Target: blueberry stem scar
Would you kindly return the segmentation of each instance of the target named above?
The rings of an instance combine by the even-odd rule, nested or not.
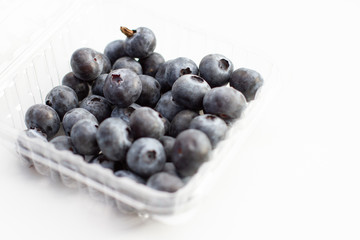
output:
[[[135,32],[134,30],[130,30],[129,28],[121,26],[120,28],[121,32],[127,36],[127,37],[131,37],[133,36]]]
[[[117,82],[121,82],[124,80],[122,79],[120,74],[112,74],[112,80],[113,80]]]

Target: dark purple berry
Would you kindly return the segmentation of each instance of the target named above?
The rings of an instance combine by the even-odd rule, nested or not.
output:
[[[199,65],[199,68],[200,76],[206,80],[211,87],[216,87],[226,85],[229,81],[232,71],[233,73],[233,68],[234,68],[232,63],[229,59],[222,55],[218,54],[209,54],[202,59]]]
[[[103,90],[103,88],[105,83],[106,77],[109,75],[107,74],[101,74],[100,76],[96,78],[92,84],[91,89],[93,95],[96,95],[104,97]]]
[[[242,93],[245,97],[248,102],[253,100],[255,97],[258,90],[263,84],[263,79],[259,73],[253,70],[245,68],[241,68],[236,70],[232,73],[230,80],[230,85]]]
[[[35,104],[29,108],[25,114],[25,123],[27,128],[30,129],[37,129],[46,134],[48,138],[49,139],[53,137],[58,131],[60,127],[60,119],[56,111],[52,108],[46,105],[42,104]]]
[[[47,95],[45,99],[45,103],[56,111],[61,119],[62,119],[65,113],[74,108],[78,107],[78,98],[75,91],[69,87],[67,86],[61,85],[53,88]]]
[[[201,110],[203,107],[203,99],[206,93],[211,89],[207,82],[202,78],[196,75],[190,74],[182,76],[175,81],[172,87],[172,94],[173,98],[178,104],[183,106],[188,109],[197,110]]]
[[[177,137],[178,134],[183,131],[189,128],[190,124],[190,122],[196,117],[200,115],[198,114],[200,113],[189,110],[183,110],[178,113],[175,116],[171,122],[170,128],[169,135],[173,137]]]
[[[165,153],[163,147],[159,141],[155,139],[151,138],[145,138],[141,138],[135,141],[131,146],[127,154],[126,160],[128,166],[132,171],[141,176],[146,178],[156,173],[161,171],[164,167],[166,160]]]
[[[154,52],[148,56],[144,58],[139,59],[139,63],[141,64],[143,70],[143,74],[155,77],[156,74],[159,68],[165,61],[162,55],[161,55],[158,53]]]
[[[170,61],[169,62],[166,67],[165,73],[165,77],[167,82],[169,86],[172,86],[177,79],[182,76],[188,74],[192,74],[197,75],[198,73],[198,68],[194,61],[190,59],[184,57],[180,57]]]
[[[70,72],[64,76],[62,80],[62,84],[71,88],[76,92],[79,101],[80,101],[89,95],[89,87],[88,83],[81,80],[75,77],[76,76],[72,73],[74,72]]]
[[[87,110],[83,108],[74,108],[69,111],[64,115],[62,123],[64,131],[67,136],[70,136],[71,130],[74,124],[80,120],[84,119],[88,119],[92,121],[96,124],[98,124],[98,121],[96,117],[91,113]]]
[[[113,104],[119,107],[124,108],[129,106],[133,103],[138,99],[140,95],[142,90],[142,86],[141,81],[139,77],[134,71],[127,69],[117,69],[110,72],[105,81],[103,90],[105,98]]]
[[[182,110],[186,109],[185,108],[177,103],[173,98],[172,93],[171,91],[164,93],[159,100],[156,106],[155,105],[155,110],[162,114],[164,117],[170,121],[172,121],[172,120],[176,114]]]
[[[203,100],[204,112],[207,113],[216,115],[225,120],[231,120],[236,119],[240,117],[247,104],[244,96],[242,93],[231,87],[225,86],[221,86],[223,87],[218,87],[214,88],[207,92]]]
[[[88,155],[93,155],[98,154],[100,149],[99,148],[96,139],[96,134],[98,127],[98,125],[92,121],[87,119],[84,119],[79,121],[72,127],[71,132],[71,140],[76,150],[79,154]]]
[[[140,27],[134,30],[131,30],[125,27],[121,27],[121,30],[127,37],[125,41],[125,51],[127,55],[133,58],[143,58],[149,56],[154,50],[156,46],[156,39],[154,33],[149,29],[145,27]]]
[[[150,76],[144,75],[139,75],[142,85],[142,90],[141,94],[137,100],[136,103],[137,103],[142,106],[148,106],[154,108],[160,98],[161,94],[160,93],[160,89],[161,87],[158,81],[154,78]]]
[[[132,142],[132,138],[131,131],[127,124],[122,120],[118,118],[111,117],[103,121],[100,125],[98,130],[96,134],[96,138],[99,146],[103,154],[109,159],[113,161],[124,161],[125,159],[126,153],[130,146]]]
[[[141,106],[135,103],[134,103],[129,106],[125,108],[115,107],[112,112],[111,115],[111,117],[116,117],[121,119],[127,123],[129,126],[130,118],[131,114],[137,109],[141,107]]]
[[[112,65],[115,61],[120,58],[126,56],[125,50],[124,49],[124,45],[125,41],[123,40],[116,40],[111,42],[107,45],[106,46],[104,50],[104,54],[108,57]]]
[[[72,71],[76,77],[84,81],[91,81],[97,78],[103,71],[104,62],[102,56],[96,51],[92,49],[88,48],[82,48],[78,49],[72,54],[70,63],[71,65]]]
[[[95,95],[91,95],[86,98],[81,102],[80,107],[86,109],[96,117],[99,123],[100,123],[105,119],[109,117],[110,117],[112,111],[112,107],[110,103],[103,97]]]
[[[201,131],[205,133],[208,137],[211,143],[213,148],[215,148],[218,143],[225,138],[226,133],[228,128],[224,120],[214,115],[209,114],[206,114],[195,117],[191,122],[189,128],[192,129],[196,129]]]
[[[163,136],[164,136],[165,132],[165,129],[162,115],[156,111],[148,107],[142,107],[137,109],[131,114],[130,119],[130,127],[132,131],[134,138],[136,139],[144,137],[154,138],[158,139]]]
[[[172,161],[175,166],[177,171],[181,177],[193,176],[197,172],[201,165],[209,159],[209,154],[212,148],[210,141],[206,135],[202,132],[198,130],[194,129],[189,129],[182,132],[177,136],[172,152]]]
[[[143,73],[142,68],[139,62],[136,61],[132,58],[125,56],[126,57],[122,57],[116,60],[112,67],[113,70],[118,69],[124,68],[129,69],[133,71],[137,74],[139,75]]]

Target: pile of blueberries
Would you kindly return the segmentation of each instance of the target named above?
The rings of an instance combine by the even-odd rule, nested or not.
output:
[[[251,69],[241,68],[235,70],[232,62],[225,56],[218,54],[210,54],[204,57],[198,66],[190,59],[183,57],[165,61],[161,54],[155,52],[156,38],[153,32],[145,27],[139,27],[135,31],[121,26],[121,31],[127,39],[110,42],[102,53],[89,48],[79,48],[72,54],[70,63],[72,70],[62,78],[62,85],[54,87],[47,95],[44,104],[35,104],[28,109],[25,116],[26,130],[27,135],[52,143],[58,150],[67,150],[83,156],[85,161],[111,169],[117,177],[126,177],[160,191],[175,192],[182,187],[198,170],[201,165],[209,159],[209,154],[225,136],[228,129],[234,121],[240,117],[248,102],[253,100],[257,91],[263,85],[263,80],[259,73]],[[62,127],[64,131],[58,131]]]

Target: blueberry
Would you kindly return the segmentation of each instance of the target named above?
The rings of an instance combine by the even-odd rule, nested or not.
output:
[[[183,57],[179,57],[169,62],[165,69],[166,74],[165,78],[169,86],[172,86],[175,81],[180,77],[187,74],[192,74],[197,75],[198,73],[198,68],[194,61],[190,59]]]
[[[133,103],[138,99],[140,95],[142,90],[142,86],[141,81],[137,74],[131,70],[127,69],[117,69],[110,72],[105,81],[103,90],[105,98],[113,104],[123,108],[127,107]]]
[[[217,87],[210,90],[205,96],[203,100],[204,112],[207,113],[216,115],[220,117],[225,120],[231,120],[236,119],[240,117],[242,112],[246,107],[247,103],[245,97],[238,91],[231,87],[223,86],[221,87]]]
[[[39,129],[39,130],[47,135],[48,139],[52,138],[58,131],[60,127],[60,119],[56,111],[52,108],[46,105],[42,104],[35,104],[28,109],[25,114],[25,123],[27,128],[30,129]]]
[[[139,63],[141,64],[143,72],[143,74],[155,77],[156,74],[159,68],[165,61],[162,55],[158,53],[154,52],[148,56],[144,58],[139,59]]]
[[[103,97],[95,95],[91,95],[86,98],[80,103],[80,107],[86,109],[96,117],[99,123],[100,123],[105,119],[109,117],[110,117],[112,111],[112,107],[108,100]]]
[[[155,110],[162,114],[163,116],[171,122],[175,115],[182,110],[184,110],[184,107],[176,103],[173,98],[172,93],[173,92],[169,91],[165,93],[164,93],[159,100],[156,106],[155,105]]]
[[[101,154],[97,156],[96,157],[89,161],[89,163],[94,164],[98,164],[103,167],[111,170],[115,172],[116,171],[118,170],[118,166],[117,162],[109,160],[105,155]]]
[[[161,87],[161,93],[164,93],[171,90],[171,86],[168,84],[167,79],[167,67],[170,63],[173,60],[169,60],[160,65],[157,72],[155,76],[155,79],[160,83]]]
[[[96,138],[99,146],[103,154],[109,159],[115,161],[122,161],[125,159],[126,153],[130,146],[132,142],[131,130],[125,122],[119,118],[112,117],[103,121],[100,125],[96,134]]]
[[[172,150],[172,161],[175,166],[177,171],[181,177],[185,177],[194,175],[197,172],[201,165],[209,159],[209,154],[212,148],[210,141],[206,135],[202,132],[198,130],[194,129],[189,129],[180,133],[176,138],[174,146]]]
[[[91,81],[95,79],[102,73],[103,69],[103,60],[99,53],[96,51],[92,49],[88,48],[82,48],[78,49],[72,54],[70,63],[73,72],[76,77],[84,81]]]
[[[78,107],[78,98],[75,91],[69,87],[68,86],[60,85],[62,86],[57,86],[52,89],[47,95],[45,99],[45,104],[53,108],[58,114],[60,118],[60,120],[62,119],[65,113],[74,108]]]
[[[232,73],[230,80],[230,85],[242,93],[245,97],[248,102],[254,99],[257,91],[263,84],[263,79],[259,73],[253,70],[245,68],[241,68],[236,70]]]
[[[74,124],[80,120],[84,119],[88,119],[92,121],[96,124],[98,124],[98,121],[96,117],[91,113],[87,110],[83,108],[74,108],[69,111],[64,115],[62,123],[64,131],[67,136],[70,136],[71,130]]]
[[[179,177],[176,171],[176,168],[173,162],[166,162],[162,171],[163,172],[165,172],[177,177]]]
[[[181,132],[189,128],[190,124],[190,123],[195,117],[199,116],[199,113],[189,110],[183,110],[176,114],[175,116],[171,122],[171,124],[169,134],[170,136],[175,137]]]
[[[171,124],[169,120],[164,117],[161,118],[164,124],[164,127],[165,131],[164,135],[169,135],[170,127]]]
[[[136,61],[132,58],[125,56],[126,57],[122,57],[116,60],[112,67],[113,70],[118,69],[125,68],[129,69],[133,71],[137,74],[139,75],[143,73],[142,68],[139,62]]]
[[[130,119],[130,127],[132,131],[134,138],[137,139],[142,137],[146,137],[159,139],[160,137],[164,136],[165,132],[165,129],[162,115],[160,114],[156,111],[148,107],[142,107],[137,109],[131,114]]]
[[[76,153],[75,149],[73,145],[70,137],[68,136],[58,136],[54,138],[49,142],[52,143],[55,147],[56,149],[61,150],[66,150],[70,151],[74,153]]]
[[[163,145],[166,156],[166,158],[167,162],[171,162],[171,158],[172,150],[173,147],[175,142],[175,138],[168,136],[162,136],[159,140],[162,144]]]
[[[85,155],[94,155],[98,153],[99,153],[99,148],[96,139],[96,134],[98,127],[98,125],[91,120],[87,119],[84,119],[79,121],[72,127],[71,132],[71,140],[74,146],[77,153]]]
[[[125,41],[123,40],[115,40],[106,45],[105,50],[104,48],[104,53],[109,59],[112,65],[115,61],[120,58],[126,56],[125,50],[124,47]]]
[[[138,183],[145,184],[145,180],[143,178],[136,174],[128,170],[119,170],[114,173],[116,175],[114,176],[121,177],[126,177],[131,179]]]
[[[125,108],[115,107],[112,112],[111,115],[111,117],[116,117],[121,119],[127,123],[129,126],[130,121],[130,117],[133,112],[137,109],[141,107],[141,106],[135,103],[134,103],[129,106]]]
[[[64,76],[62,80],[62,84],[71,88],[76,92],[79,101],[80,101],[89,95],[89,87],[88,83],[76,78],[73,72],[69,72]]]
[[[127,154],[126,160],[127,164],[131,171],[141,176],[146,178],[162,170],[165,164],[166,160],[165,152],[162,145],[158,140],[151,138],[144,137],[137,140],[132,144]]]
[[[164,191],[172,193],[177,191],[184,186],[184,184],[181,180],[180,178],[165,172],[161,172],[151,176],[148,180],[146,185],[152,188],[160,191]]]
[[[111,62],[108,57],[104,54],[100,53],[97,54],[99,54],[99,58],[103,63],[103,68],[101,74],[106,74],[110,72],[112,68],[112,66]]]
[[[232,63],[229,59],[224,56],[220,54],[209,54],[204,57],[201,61],[199,65],[199,68],[200,76],[206,80],[211,87],[216,87],[226,85],[229,81],[231,74],[232,73],[234,68]]]
[[[214,115],[209,114],[205,114],[195,117],[191,122],[189,128],[192,129],[196,129],[201,131],[205,133],[208,137],[211,143],[213,148],[215,148],[218,143],[225,138],[225,135],[227,131],[227,126],[224,120]]]
[[[178,104],[183,106],[186,108],[194,110],[201,110],[203,107],[203,99],[206,93],[211,89],[207,82],[202,78],[196,75],[190,74],[182,76],[175,81],[172,87],[172,94],[173,98]]]
[[[104,97],[103,90],[103,88],[105,83],[106,77],[109,75],[107,74],[101,74],[100,76],[95,79],[91,86],[92,94]]]
[[[127,37],[125,41],[125,51],[128,56],[135,58],[143,58],[149,56],[154,50],[156,46],[156,39],[154,33],[149,29],[145,27],[140,27],[135,30],[131,30],[125,27],[121,27],[121,30]]]
[[[142,90],[141,94],[137,100],[136,103],[137,103],[142,106],[156,107],[155,106],[156,104],[160,98],[161,94],[160,93],[160,89],[161,87],[158,81],[154,78],[150,76],[144,75],[139,75],[142,85]]]

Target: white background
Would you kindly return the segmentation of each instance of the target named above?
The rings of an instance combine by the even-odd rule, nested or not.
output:
[[[272,59],[280,70],[281,86],[248,141],[239,152],[239,161],[229,168],[191,219],[184,223],[172,226],[153,221],[140,222],[136,219],[125,218],[104,205],[93,200],[87,195],[65,187],[22,167],[17,159],[1,146],[0,187],[0,239],[221,239],[360,239],[360,156],[359,152],[360,118],[359,110],[360,96],[360,5],[358,1],[203,1],[186,1],[173,2],[141,1],[140,5],[158,12],[162,11],[179,20],[196,25],[209,32],[221,29],[221,34],[249,49]],[[14,27],[26,19],[26,14],[17,14],[16,8],[10,8],[23,1],[1,1],[0,15],[4,18],[11,16],[16,20]],[[42,21],[42,12],[51,7],[48,1],[34,1],[26,13]],[[12,38],[1,34],[0,46],[11,46]],[[119,10],[126,1],[111,1]],[[144,18],[151,17],[152,12],[147,16],[138,16]],[[0,26],[6,29],[12,25]]]

